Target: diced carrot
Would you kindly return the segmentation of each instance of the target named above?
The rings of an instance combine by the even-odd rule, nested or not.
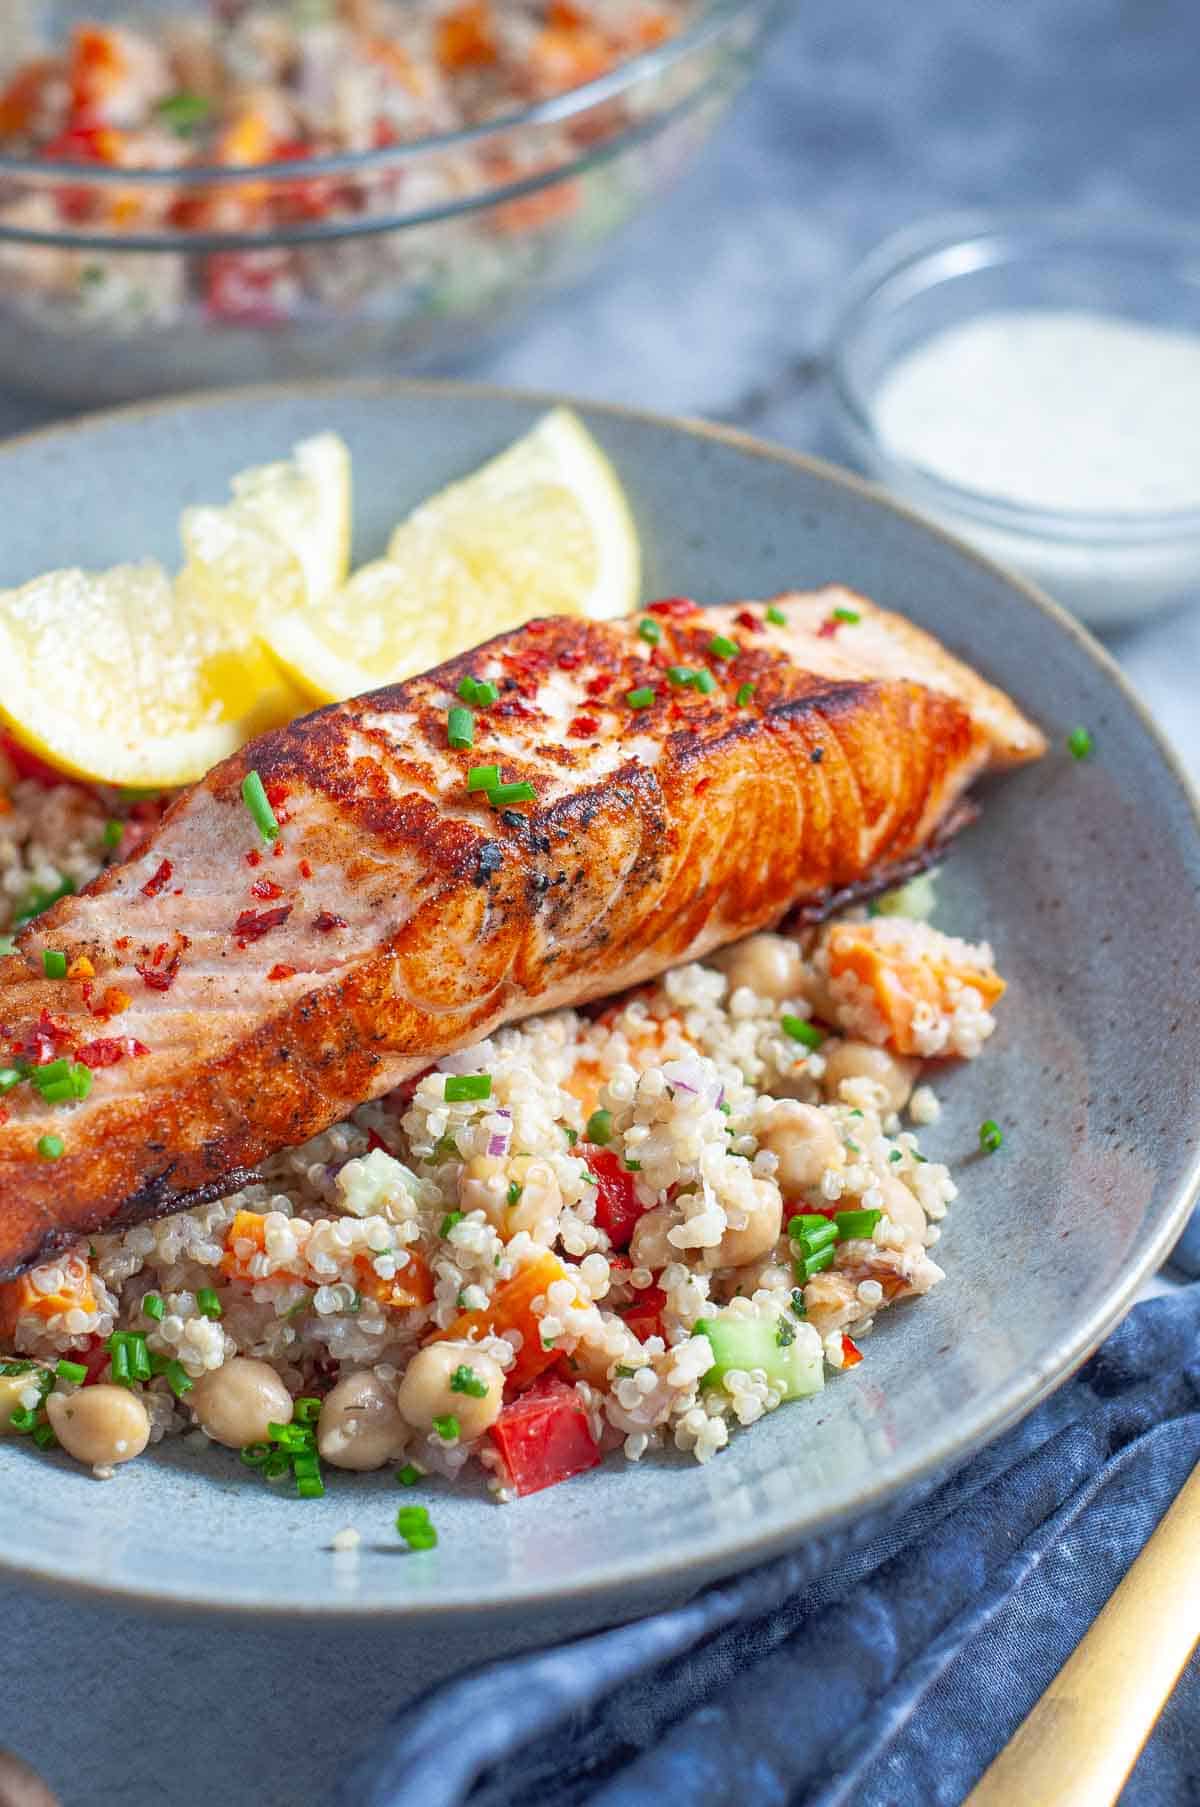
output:
[[[578,25],[549,24],[539,33],[531,51],[531,66],[535,85],[541,94],[553,94],[581,85],[606,73],[617,59],[617,53],[593,27],[583,22]]]
[[[435,41],[435,54],[440,65],[449,72],[471,67],[485,67],[494,64],[498,54],[490,8],[487,0],[467,0],[462,4],[445,13],[438,22]]]
[[[448,1339],[465,1340],[517,1330],[522,1336],[522,1346],[507,1376],[506,1391],[510,1396],[519,1392],[559,1359],[559,1350],[543,1347],[540,1331],[540,1318],[531,1308],[534,1300],[545,1295],[552,1284],[569,1278],[566,1268],[556,1256],[547,1252],[539,1255],[519,1269],[512,1279],[500,1285],[485,1308],[460,1314],[448,1327],[437,1332],[431,1341]]]
[[[863,1353],[848,1335],[842,1334],[843,1369],[849,1369],[864,1361]]]
[[[69,79],[72,119],[76,124],[93,125],[103,120],[105,103],[127,74],[128,65],[118,33],[95,24],[76,26],[72,36]]]
[[[872,994],[873,1002],[888,1030],[888,1043],[903,1055],[921,1053],[913,1024],[918,1007],[925,1005],[940,1013],[954,1010],[959,987],[969,987],[979,994],[985,1008],[990,1008],[1006,990],[1005,983],[991,967],[972,965],[954,957],[951,940],[925,925],[912,924],[912,937],[898,941],[890,919],[881,930],[878,922],[833,924],[826,937],[830,975],[834,980],[851,972]]]
[[[226,1246],[221,1262],[222,1272],[229,1277],[252,1283],[259,1277],[254,1274],[251,1264],[255,1256],[266,1252],[265,1214],[238,1210],[226,1233]],[[291,1281],[301,1280],[302,1276],[284,1269],[277,1269],[270,1278]],[[249,1254],[238,1251],[238,1243],[251,1243],[253,1247]]]
[[[32,128],[37,118],[44,92],[59,76],[60,67],[56,59],[44,58],[24,65],[0,94],[0,135],[6,136],[21,134]]]
[[[77,1309],[90,1313],[96,1309],[90,1265],[82,1256],[72,1255],[50,1263],[14,1280],[0,1284],[0,1343],[10,1339],[20,1318],[32,1315],[46,1322],[56,1315]],[[57,1269],[62,1278],[51,1292],[42,1291],[35,1283],[35,1276],[44,1276],[52,1269]]]
[[[431,1303],[434,1295],[433,1275],[425,1259],[416,1250],[410,1250],[407,1264],[399,1270],[393,1280],[384,1280],[375,1271],[370,1258],[365,1255],[358,1256],[355,1262],[358,1290],[389,1309],[404,1310]]]

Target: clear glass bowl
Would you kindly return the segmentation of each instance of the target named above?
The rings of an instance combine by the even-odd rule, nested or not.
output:
[[[708,135],[749,72],[779,0],[707,0],[682,33],[588,83],[486,124],[364,153],[235,168],[154,170],[0,156],[0,384],[77,402],[103,402],[198,386],[449,367],[546,292],[585,273],[621,226],[665,188]],[[222,197],[251,186],[289,220],[259,233],[188,225],[189,214],[210,220]],[[53,6],[52,43],[78,21],[131,10],[143,18],[157,10],[144,0],[132,9],[68,0]],[[187,10],[179,0],[164,0],[159,12]]]
[[[894,236],[878,248],[852,278],[831,345],[831,382],[837,426],[854,459],[887,487],[988,555],[1028,575],[1085,620],[1098,625],[1117,624],[1200,593],[1200,512],[1190,509],[1120,514],[1038,509],[955,484],[893,452],[877,430],[876,399],[888,374],[902,358],[935,334],[986,313],[1043,309],[1093,312],[1200,334],[1200,229],[1183,222],[1125,217],[1090,217],[1054,211],[1015,211],[938,217]]]

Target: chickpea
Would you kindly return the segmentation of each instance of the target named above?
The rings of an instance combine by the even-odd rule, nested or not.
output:
[[[760,1138],[760,1146],[775,1154],[779,1163],[775,1177],[783,1196],[790,1199],[819,1186],[823,1173],[830,1167],[841,1170],[845,1163],[845,1154],[836,1127],[827,1114],[817,1106],[794,1100],[784,1100],[777,1103]]]
[[[474,1344],[458,1340],[429,1343],[413,1356],[401,1382],[396,1401],[401,1416],[417,1430],[430,1430],[435,1418],[450,1415],[458,1421],[461,1441],[470,1442],[484,1433],[498,1418],[502,1403],[504,1376],[497,1362]],[[451,1382],[459,1367],[469,1369],[474,1380],[486,1387],[482,1397],[470,1391],[455,1390]]]
[[[322,1458],[337,1467],[363,1471],[380,1468],[401,1454],[409,1431],[397,1409],[394,1397],[371,1370],[361,1370],[340,1379],[323,1402],[317,1427],[318,1450]]]
[[[100,1384],[69,1394],[51,1392],[46,1401],[47,1418],[61,1446],[76,1460],[94,1467],[114,1466],[133,1460],[145,1450],[150,1438],[150,1419],[145,1405],[136,1393],[118,1385]]]
[[[38,1374],[34,1371],[29,1371],[21,1374],[9,1376],[0,1375],[0,1436],[11,1434],[11,1419],[13,1414],[22,1408],[22,1395],[29,1387],[31,1382],[37,1382]]]
[[[671,1261],[680,1258],[680,1253],[668,1239],[668,1233],[680,1220],[679,1213],[672,1206],[658,1206],[644,1212],[635,1225],[629,1247],[629,1255],[633,1266],[658,1272]]]
[[[739,1267],[760,1259],[773,1249],[782,1232],[782,1200],[778,1186],[773,1181],[761,1179],[755,1181],[755,1206],[745,1213],[746,1221],[739,1227],[729,1224],[716,1248],[707,1252],[706,1257],[709,1265],[717,1267]]]
[[[802,996],[804,985],[804,963],[799,949],[795,942],[781,935],[766,932],[753,935],[716,956],[714,962],[726,975],[730,991],[745,986],[762,998],[778,1001]]]
[[[822,1081],[828,1098],[839,1099],[841,1082],[852,1079],[866,1079],[879,1089],[884,1114],[901,1111],[910,1097],[920,1070],[920,1061],[895,1055],[886,1049],[860,1040],[846,1039],[827,1043],[823,1051],[826,1063]]]
[[[503,1228],[506,1238],[525,1230],[537,1242],[549,1246],[554,1242],[563,1205],[562,1193],[557,1176],[547,1160],[522,1155],[514,1158],[509,1165],[510,1178],[522,1188],[516,1203],[505,1210]]]
[[[874,1182],[882,1195],[882,1208],[889,1219],[898,1227],[904,1230],[909,1240],[918,1247],[924,1246],[926,1223],[925,1213],[914,1193],[898,1176],[886,1174]]]
[[[293,1401],[281,1378],[266,1362],[244,1357],[235,1357],[197,1379],[186,1397],[204,1431],[215,1441],[235,1449],[266,1441],[270,1423],[289,1424],[293,1416]]]

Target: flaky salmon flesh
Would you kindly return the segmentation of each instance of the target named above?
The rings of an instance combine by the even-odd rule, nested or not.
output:
[[[910,623],[840,589],[704,610],[682,598],[656,603],[641,617],[610,623],[538,620],[410,681],[316,712],[254,742],[176,799],[138,853],[28,925],[0,966],[0,1029],[7,1062],[81,1061],[94,1075],[87,1099],[52,1103],[26,1078],[0,1102],[0,1277],[11,1277],[94,1231],[116,1228],[235,1190],[267,1155],[302,1142],[445,1055],[524,1015],[608,995],[783,919],[801,905],[817,914],[856,888],[881,887],[928,854],[961,816],[963,793],[979,773],[1036,758],[1044,739],[1008,699]],[[473,746],[451,750],[446,723],[465,676],[494,685],[496,700],[475,709]],[[244,778],[259,773],[281,829],[268,846],[241,796]],[[470,768],[495,765],[502,783],[532,785],[532,802],[468,790]],[[45,977],[45,951],[65,957],[68,977]]]

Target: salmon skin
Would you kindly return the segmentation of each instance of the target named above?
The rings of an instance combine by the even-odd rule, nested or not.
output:
[[[980,772],[1037,757],[1045,742],[1011,702],[912,625],[843,590],[828,590],[763,604],[707,608],[672,598],[625,622],[536,621],[407,682],[316,712],[256,741],[176,799],[137,854],[28,925],[0,966],[0,1028],[7,1060],[82,1062],[94,1075],[86,1100],[51,1104],[28,1079],[6,1093],[0,1123],[0,1277],[12,1277],[96,1230],[110,1230],[236,1190],[265,1156],[302,1142],[438,1059],[518,1017],[611,994],[761,928],[907,870],[954,823],[965,789]],[[446,721],[465,677],[494,684],[497,698],[474,709],[474,745],[452,751]],[[258,771],[281,827],[268,846],[241,798],[243,779]],[[535,801],[503,800],[467,788],[471,768],[495,765],[504,784],[531,783]],[[65,955],[68,977],[44,976],[44,951]]]

